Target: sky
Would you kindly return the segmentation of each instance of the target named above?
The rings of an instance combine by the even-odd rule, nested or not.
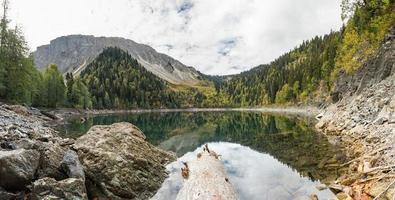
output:
[[[328,33],[332,30],[339,30],[342,25],[340,14],[340,0],[10,0],[9,18],[22,29],[32,52],[38,46],[47,44],[52,40],[63,35],[80,34],[99,36],[114,36],[127,38],[151,46],[159,52],[169,55],[187,65],[191,66],[204,73],[214,75],[221,75],[239,73],[261,64],[266,64],[310,38]]]

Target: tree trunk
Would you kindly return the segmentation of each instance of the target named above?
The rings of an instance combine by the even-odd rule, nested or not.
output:
[[[182,175],[184,178],[184,184],[177,197],[177,200],[235,200],[237,199],[235,191],[227,176],[223,164],[216,153],[212,151],[208,150],[207,144],[203,152],[198,154],[197,159],[189,163],[184,163],[185,167],[182,168]]]

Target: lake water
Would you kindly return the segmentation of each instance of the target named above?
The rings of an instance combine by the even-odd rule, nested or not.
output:
[[[321,199],[334,199],[335,197],[328,189],[318,190],[316,186],[336,179],[339,174],[338,163],[345,157],[338,147],[331,145],[325,136],[314,132],[312,125],[315,119],[286,115],[278,115],[256,112],[151,112],[145,113],[121,114],[89,117],[83,124],[79,118],[72,119],[58,128],[63,136],[75,138],[85,133],[91,126],[99,124],[110,124],[123,121],[131,122],[140,128],[147,137],[147,140],[163,149],[175,152],[179,158],[176,162],[170,164],[166,167],[170,173],[169,177],[163,184],[154,199],[174,199],[182,185],[182,179],[180,173],[181,161],[187,161],[195,158],[202,145],[208,143],[210,148],[222,155],[222,160],[230,179],[236,190],[240,200],[285,199],[309,199],[309,195],[315,194]]]

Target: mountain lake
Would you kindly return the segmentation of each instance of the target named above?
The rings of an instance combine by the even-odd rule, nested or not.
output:
[[[87,132],[92,125],[105,125],[124,121],[132,123],[141,129],[146,136],[148,141],[162,149],[175,152],[178,156],[178,160],[168,165],[169,176],[157,193],[152,199],[164,200],[175,199],[182,185],[182,179],[180,169],[182,165],[181,161],[188,161],[196,158],[197,153],[202,150],[202,145],[206,144],[220,155],[231,182],[234,186],[240,200],[285,199],[311,199],[314,194],[320,199],[335,199],[335,195],[322,184],[336,179],[340,173],[338,161],[344,158],[344,153],[336,146],[330,143],[326,136],[314,131],[315,119],[311,117],[282,114],[273,114],[258,112],[225,111],[217,112],[151,112],[103,115],[95,115],[88,117],[82,122],[80,117],[72,117],[57,127],[61,136],[75,138]]]

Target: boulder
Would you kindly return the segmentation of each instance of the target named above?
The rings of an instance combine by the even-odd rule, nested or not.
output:
[[[6,191],[2,188],[0,186],[0,200],[7,200],[16,199],[16,195],[12,193]]]
[[[78,156],[76,152],[72,150],[68,150],[65,154],[62,161],[61,166],[62,170],[66,173],[69,178],[80,178],[84,180],[85,180],[85,176],[82,165],[81,164],[79,160]]]
[[[28,109],[24,106],[20,105],[4,105],[5,108],[14,112],[21,115],[27,116],[31,115],[31,114]]]
[[[60,180],[66,178],[66,176],[61,170],[61,163],[63,159],[65,152],[64,148],[59,145],[58,143],[48,142],[37,142],[37,147],[41,154],[40,163],[39,168],[37,174],[38,178],[49,177],[56,178],[54,179]]]
[[[21,190],[25,189],[25,186],[30,183],[34,176],[39,164],[39,159],[40,155],[38,151],[34,150],[17,149],[19,150],[4,151],[0,151],[0,186],[7,190]]]
[[[175,156],[165,151],[161,150],[147,142],[143,133],[136,127],[129,123],[118,123],[111,125],[101,125],[93,126],[87,133],[76,140],[74,147],[77,151],[84,169],[87,181],[87,187],[89,195],[93,197],[98,197],[101,199],[146,199],[154,195],[159,188],[166,177],[165,165],[171,161],[175,160]]]
[[[84,180],[76,178],[70,178],[59,181],[54,180],[56,179],[46,177],[42,179],[36,180],[32,185],[31,199],[35,200],[48,199],[60,199],[81,200],[88,199],[84,182]]]

